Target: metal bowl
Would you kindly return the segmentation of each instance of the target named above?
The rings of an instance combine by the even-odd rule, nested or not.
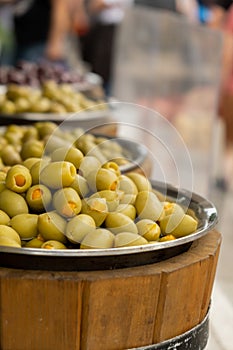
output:
[[[187,236],[171,241],[140,246],[106,249],[78,250],[80,249],[54,250],[46,250],[30,248],[22,248],[0,247],[0,266],[14,268],[40,270],[63,271],[85,271],[104,270],[145,265],[155,263],[169,258],[175,256],[188,250],[193,242],[207,234],[210,230],[214,228],[217,222],[217,211],[215,207],[211,202],[199,195],[188,191],[178,189],[170,185],[155,181],[151,181],[153,188],[158,191],[166,195],[168,200],[175,201],[181,205],[193,210],[199,222],[196,232]]]

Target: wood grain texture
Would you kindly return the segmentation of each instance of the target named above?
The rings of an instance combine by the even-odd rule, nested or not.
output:
[[[200,323],[204,318],[210,303],[211,294],[214,281],[221,240],[221,235],[216,231],[211,231],[204,237],[194,242],[188,251],[170,259],[151,265],[107,271],[69,272],[28,271],[4,268],[0,268],[0,350],[67,350],[123,350],[148,345],[155,344],[180,334]]]

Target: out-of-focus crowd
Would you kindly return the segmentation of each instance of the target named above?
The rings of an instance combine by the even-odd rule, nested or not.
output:
[[[67,39],[72,36],[76,51],[77,61],[85,62],[89,70],[102,77],[106,93],[110,95],[112,61],[114,52],[113,47],[116,30],[123,19],[126,11],[135,6],[150,6],[155,9],[157,8],[169,10],[187,18],[187,20],[198,25],[204,25],[223,32],[224,42],[222,65],[222,74],[220,104],[220,114],[224,117],[226,124],[227,139],[233,142],[233,111],[233,90],[233,5],[232,0],[65,0],[0,0],[0,65],[7,64],[15,65],[18,61],[23,60],[38,62],[42,60],[60,63],[66,65],[70,54]]]

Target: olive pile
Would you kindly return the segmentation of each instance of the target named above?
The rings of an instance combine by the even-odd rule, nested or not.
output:
[[[107,108],[103,100],[93,100],[87,97],[81,92],[77,92],[72,85],[66,84],[58,84],[54,81],[50,81],[46,81],[41,87],[36,89],[29,86],[23,85],[10,84],[7,86],[7,90],[5,94],[0,95],[0,112],[4,114],[34,113],[51,113],[58,114],[75,113],[90,108],[93,110],[98,110]]]
[[[102,163],[106,162],[113,159],[119,165],[129,164],[131,157],[128,151],[122,148],[122,146],[117,142],[102,136],[96,136],[90,133],[85,133],[81,128],[76,128],[69,130],[63,130],[54,123],[52,122],[38,122],[34,124],[26,126],[21,126],[13,124],[6,127],[0,135],[0,166],[11,166],[17,164],[21,164],[29,158],[40,158],[45,155],[50,157],[52,155],[52,160],[58,160],[62,159],[69,160],[71,155],[77,159],[75,163],[76,167],[79,163],[79,158],[87,155],[95,157]]]
[[[149,180],[141,174],[135,173],[122,174],[119,165],[113,160],[102,162],[93,154],[84,155],[80,149],[74,147],[74,143],[57,148],[49,147],[48,135],[52,133],[53,123],[38,123],[33,127],[25,127],[13,126],[7,129],[8,134],[1,141],[2,148],[0,152],[3,161],[0,170],[0,245],[5,246],[53,249],[102,249],[126,247],[173,240],[191,233],[197,229],[198,222],[196,218],[186,213],[180,205],[161,198],[153,189]],[[2,157],[7,147],[19,148],[20,163],[13,156],[14,161],[11,165],[4,162],[11,157]],[[43,136],[47,143],[43,145],[42,139],[35,139],[35,130]],[[15,141],[14,145],[3,145],[3,140]],[[45,153],[42,158],[41,143],[44,147]],[[25,147],[25,143],[34,142]]]

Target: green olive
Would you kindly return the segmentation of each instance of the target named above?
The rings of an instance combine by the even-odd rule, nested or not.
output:
[[[42,171],[43,168],[49,164],[49,163],[48,159],[41,158],[43,159],[40,159],[32,165],[30,171],[32,179],[32,184],[35,185],[40,183],[40,175]]]
[[[38,216],[34,214],[19,214],[10,219],[10,226],[18,233],[22,240],[23,239],[30,239],[37,236],[37,224]]]
[[[41,158],[37,157],[32,157],[25,159],[22,164],[23,165],[30,170],[31,170],[32,166],[38,162],[39,161],[41,161]]]
[[[105,198],[108,207],[108,211],[115,211],[119,204],[119,193],[116,191],[106,190],[102,190],[104,191],[99,191],[94,193],[94,194],[89,197],[92,198]]]
[[[8,143],[12,145],[18,147],[16,146],[21,145],[21,141],[22,135],[20,133],[12,131],[7,131],[4,135],[4,136]]]
[[[118,177],[115,173],[110,170],[102,168],[100,168],[97,173],[96,176],[96,183],[95,183],[97,191],[108,190],[114,191],[117,189],[118,181]]]
[[[101,167],[101,164],[97,158],[89,156],[85,156],[82,160],[79,169],[79,174],[85,178],[87,182],[89,188],[96,190],[96,177],[97,173]]]
[[[120,175],[119,178],[119,190],[124,192],[124,194],[128,194],[135,195],[135,199],[138,192],[138,190],[136,185],[133,180],[131,180],[128,176],[124,175]]]
[[[8,189],[4,189],[0,194],[0,209],[7,213],[8,217],[12,217],[19,214],[28,213],[28,207],[26,202],[24,198],[19,194]]]
[[[41,245],[41,247],[39,248],[44,249],[48,249],[52,250],[61,249],[67,249],[67,248],[64,244],[59,241],[53,240],[49,240],[45,242]]]
[[[23,113],[27,112],[30,108],[30,103],[28,99],[24,97],[20,97],[16,99],[15,102],[16,113]]]
[[[134,233],[128,232],[120,232],[122,233],[118,233],[115,237],[114,247],[118,248],[125,247],[136,246],[148,244],[148,242],[146,239],[139,235]]]
[[[41,247],[44,242],[44,240],[42,240],[36,237],[37,238],[34,238],[26,242],[26,245],[25,243],[24,247],[29,248],[41,248]]]
[[[0,246],[4,246],[15,247],[19,248],[21,247],[21,243],[20,245],[18,242],[15,242],[17,241],[6,236],[0,236]]]
[[[6,188],[5,183],[6,176],[6,172],[2,171],[0,171],[0,192],[4,189]]]
[[[63,187],[68,187],[74,182],[76,174],[76,170],[75,166],[71,163],[66,161],[62,161],[60,162],[52,162],[46,165],[42,170],[40,176],[40,181],[45,185],[49,187],[49,188],[56,189]]]
[[[82,160],[79,169],[80,175],[84,176],[86,179],[90,173],[94,171],[97,173],[97,172],[101,167],[101,162],[96,158],[92,156],[85,156]]]
[[[50,107],[51,103],[49,99],[45,97],[40,97],[38,100],[34,101],[33,102],[30,108],[30,111],[34,113],[44,113],[49,112]]]
[[[38,122],[34,124],[35,127],[38,133],[40,138],[42,139],[47,136],[53,134],[54,132],[57,128],[57,124],[53,122],[48,121],[46,122]]]
[[[48,187],[45,186],[41,184],[37,184],[39,185],[34,185],[29,188],[26,194],[26,200],[28,205],[30,209],[34,212],[40,213],[49,208],[49,206],[52,200],[52,196],[51,192]]]
[[[105,249],[112,248],[114,243],[114,236],[109,230],[100,228],[90,232],[84,237],[80,246],[80,249]]]
[[[198,222],[193,218],[189,215],[185,214],[181,217],[180,215],[172,214],[171,215],[167,215],[165,218],[160,221],[160,225],[162,233],[165,235],[170,234],[178,238],[188,235],[194,232],[197,228]]]
[[[66,237],[73,243],[80,243],[87,234],[96,228],[95,222],[93,218],[91,216],[84,214],[79,214],[71,219],[67,224],[66,229]]]
[[[118,212],[113,212],[115,213],[109,213],[106,218],[105,221],[105,225],[112,233],[116,234],[122,232],[129,232],[134,233],[136,234],[138,232],[137,227],[133,220],[131,219],[127,216],[123,214]]]
[[[135,206],[138,216],[142,219],[150,219],[155,221],[158,220],[163,212],[163,206],[162,204],[157,197],[153,192],[145,191],[140,191],[136,197]]]
[[[1,152],[1,157],[4,164],[7,165],[11,166],[17,164],[21,163],[22,160],[20,154],[16,151],[15,147],[11,145],[7,145]]]
[[[22,148],[20,154],[21,158],[24,160],[31,157],[36,157],[41,158],[43,155],[44,149],[44,145],[42,141],[31,139],[33,140],[28,140],[28,141],[22,144]]]
[[[77,215],[81,211],[82,203],[80,198],[78,194],[73,188],[69,187],[64,188],[56,191],[53,196],[53,205],[59,214],[63,216],[68,218]]]
[[[147,219],[143,219],[139,221],[136,224],[138,231],[139,234],[149,241],[156,241],[159,239],[161,232],[160,226],[155,222],[152,220]]]
[[[37,129],[33,126],[28,126],[27,130],[24,133],[22,138],[22,142],[24,143],[32,139],[39,139],[39,135]]]
[[[0,210],[0,224],[3,225],[8,225],[10,221],[10,217],[2,210]]]
[[[122,195],[120,199],[120,204],[126,204],[124,205],[129,204],[134,205],[134,204],[136,200],[136,195],[134,194],[126,194],[123,192],[122,191]]]
[[[111,170],[113,172],[119,177],[121,174],[120,168],[119,167],[117,163],[112,161],[109,161],[105,163],[102,167],[105,169]]]
[[[80,198],[83,198],[87,196],[90,190],[86,179],[82,176],[76,173],[74,181],[71,183],[70,187],[71,187],[76,190],[77,193],[79,194]]]
[[[44,239],[45,240],[56,240],[60,242],[65,243],[66,241],[65,233],[66,227],[66,222],[64,218],[63,218],[58,214],[54,211],[51,212],[43,213],[38,216],[38,221],[37,225],[38,231]]]
[[[21,240],[19,235],[17,231],[11,227],[10,227],[6,225],[0,225],[0,237],[4,237],[3,236],[11,239],[15,241],[20,245],[21,245]]]
[[[11,167],[7,173],[5,184],[7,188],[13,191],[18,193],[22,193],[26,191],[31,185],[32,181],[31,175],[29,171],[25,166],[21,165],[15,165]]]
[[[134,206],[130,204],[119,204],[117,208],[116,207],[116,212],[122,213],[123,214],[127,216],[133,220],[135,220],[136,216],[136,210]]]
[[[81,212],[82,214],[86,214],[92,217],[94,220],[96,224],[96,226],[101,226],[101,225],[104,221],[108,213],[108,208],[107,203],[105,198],[86,198],[82,200],[82,207]]]
[[[51,154],[51,159],[53,162],[56,161],[67,161],[73,164],[78,169],[84,156],[82,152],[78,149],[74,147],[61,147],[57,149]]]
[[[5,101],[1,104],[1,108],[0,109],[3,114],[14,114],[16,113],[16,109],[15,104],[13,101],[7,100]]]
[[[46,136],[44,136],[43,140],[45,144],[45,148],[44,150],[46,154],[50,154],[56,150],[57,149],[63,147],[68,148],[66,147],[71,147],[71,144],[73,144],[69,142],[62,137],[59,136],[55,134],[50,135],[50,134]]]
[[[164,206],[165,216],[167,215],[176,214],[174,215],[179,215],[183,216],[184,214],[184,209],[178,204],[174,202],[169,202],[167,201],[163,203]]]
[[[151,183],[150,182],[144,175],[137,173],[130,172],[129,174],[128,172],[126,176],[130,178],[135,184],[138,190],[138,192],[143,191],[151,191],[152,189]]]

